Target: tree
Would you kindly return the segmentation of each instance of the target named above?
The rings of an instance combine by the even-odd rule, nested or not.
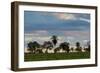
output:
[[[53,47],[53,44],[49,41],[45,41],[43,45],[41,45],[45,48],[47,48],[46,51],[47,53],[48,48],[50,51]]]
[[[49,49],[53,48],[53,44],[49,41],[45,41],[43,45],[45,48]]]
[[[90,41],[88,41],[87,44],[87,48],[84,49],[89,52],[90,52]]]
[[[27,46],[29,51],[32,53],[33,53],[34,50],[34,54],[37,49],[38,47],[39,49],[40,45],[38,42],[34,41],[35,42],[29,42]]]
[[[90,53],[90,42],[87,42],[88,48],[87,52],[88,50]]]
[[[69,48],[71,47],[68,45],[71,45],[67,42],[64,42],[60,44],[60,48],[61,48],[67,52],[68,54],[70,50]]]
[[[58,39],[56,35],[53,35],[52,38],[51,38],[54,45],[55,47],[57,43],[57,41]]]
[[[70,50],[73,52],[74,50],[74,48],[72,46]]]
[[[28,48],[28,52],[29,50],[32,54],[35,49],[35,47],[34,47],[32,42],[29,42],[27,46]]]
[[[80,52],[82,48],[81,47],[79,42],[76,42],[76,51]]]
[[[54,50],[54,53],[58,53],[56,52],[60,51],[60,47],[56,47]]]

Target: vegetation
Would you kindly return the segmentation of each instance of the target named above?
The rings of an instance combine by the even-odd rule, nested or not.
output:
[[[90,58],[90,53],[88,52],[77,52],[79,53],[75,52],[73,53],[55,53],[57,54],[53,53],[47,53],[35,54],[29,53],[25,53],[25,59],[23,60],[28,61],[38,61],[51,60],[66,60],[64,59],[68,60],[71,59],[69,60],[74,59],[83,59]]]
[[[27,45],[28,50],[29,52],[24,54],[25,61],[33,61],[48,60],[53,60],[68,59],[80,59],[89,58],[90,56],[90,42],[87,42],[87,47],[86,48],[82,48],[80,42],[76,42],[76,44],[75,42],[76,48],[72,47],[70,47],[70,43],[68,42],[63,42],[58,45],[60,46],[56,46],[58,41],[58,37],[55,35],[54,34],[51,38],[51,41],[44,41],[44,43],[43,44],[39,44],[37,41],[29,42]],[[83,50],[85,51],[82,51]]]
[[[69,43],[65,42],[60,44],[60,48],[62,48],[65,52],[69,53],[70,49],[69,48]]]
[[[56,35],[53,35],[52,38],[51,38],[54,45],[54,47],[57,43],[57,39],[58,40]]]
[[[76,42],[76,51],[81,52],[81,48],[82,49],[79,42]]]
[[[37,50],[38,47],[39,49],[40,45],[41,44],[39,44],[35,41],[33,42],[29,42],[28,45],[28,49],[31,53],[35,53]]]

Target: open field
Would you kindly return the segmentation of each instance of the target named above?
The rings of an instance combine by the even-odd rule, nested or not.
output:
[[[75,52],[71,53],[48,53],[44,54],[42,53],[38,54],[26,53],[24,55],[24,61],[38,61],[51,60],[63,60],[67,59],[65,60],[70,59],[68,60],[73,59],[83,59],[90,58],[90,53],[88,52]]]

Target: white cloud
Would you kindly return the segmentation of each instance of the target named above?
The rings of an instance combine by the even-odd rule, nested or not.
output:
[[[44,34],[48,34],[48,32],[44,30],[37,30],[39,31],[35,31],[32,33]]]
[[[83,18],[79,18],[79,20],[84,21],[90,23],[90,20],[88,19]]]
[[[23,35],[28,36],[39,36],[39,34],[37,33],[26,33]]]
[[[70,40],[74,40],[75,38],[71,36],[67,36],[67,39]]]
[[[84,43],[86,43],[90,40],[83,40]]]
[[[52,14],[54,15],[58,18],[64,20],[76,20],[76,18],[75,14],[65,13],[56,13]]]
[[[40,44],[44,42],[45,41],[49,41],[50,40],[50,36],[29,36],[31,35],[27,36],[29,35],[25,36],[25,42],[27,43],[32,41],[36,41],[40,43]]]
[[[78,38],[76,39],[82,38],[86,38],[90,37],[90,31],[65,31],[63,32],[65,36],[76,37]]]
[[[48,35],[48,31],[42,30],[37,30],[39,31],[34,31],[23,34],[26,36],[37,36],[46,35],[44,36]]]
[[[84,21],[90,23],[90,20],[82,17],[80,17],[74,14],[66,13],[54,13],[53,15],[62,20],[79,20]]]

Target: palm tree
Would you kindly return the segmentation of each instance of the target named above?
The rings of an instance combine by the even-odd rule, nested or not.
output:
[[[51,38],[54,45],[55,47],[57,43],[57,41],[58,39],[56,35],[53,35],[52,38]]]
[[[81,47],[79,42],[76,42],[76,51],[80,52],[81,51]]]
[[[67,52],[68,54],[70,50],[69,48],[71,47],[68,45],[71,45],[67,42],[64,42],[60,44],[60,48],[61,48]]]

